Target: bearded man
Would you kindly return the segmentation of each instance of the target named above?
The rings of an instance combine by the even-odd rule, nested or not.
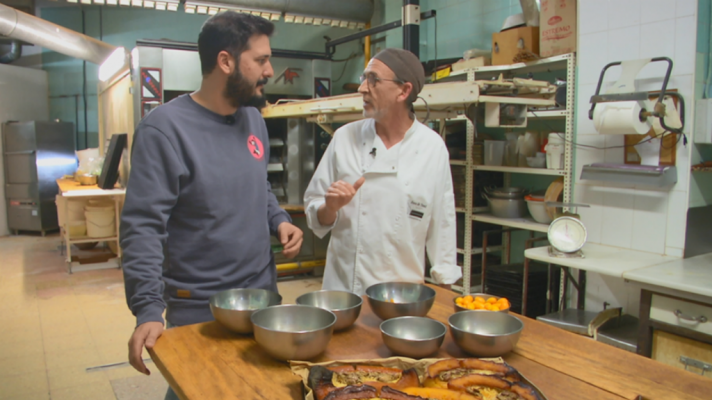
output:
[[[257,107],[265,104],[264,86],[273,75],[269,38],[275,26],[267,20],[247,14],[224,11],[208,19],[199,33],[198,46],[203,77],[199,91],[179,97],[153,110],[138,125],[133,139],[131,171],[121,221],[121,242],[127,304],[136,318],[136,327],[129,343],[129,361],[140,373],[149,374],[141,356],[144,347],[151,348],[164,329],[163,313],[165,309],[167,328],[213,320],[209,305],[209,297],[219,291],[235,288],[261,288],[277,292],[275,263],[270,244],[270,235],[276,235],[284,247],[283,254],[290,259],[298,254],[302,243],[302,232],[292,224],[289,215],[280,208],[267,180],[269,141],[265,123]]]

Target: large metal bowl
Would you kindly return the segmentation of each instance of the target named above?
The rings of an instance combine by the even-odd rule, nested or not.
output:
[[[296,304],[318,307],[332,311],[336,315],[337,320],[334,326],[334,330],[339,330],[347,328],[351,326],[359,316],[363,300],[361,297],[352,292],[340,291],[321,290],[304,294],[300,296],[296,299]]]
[[[395,354],[413,358],[422,358],[434,353],[439,349],[443,342],[447,329],[445,325],[432,319],[424,317],[400,317],[390,319],[382,322],[380,326],[383,341],[388,348]]]
[[[253,332],[253,326],[250,319],[253,313],[257,310],[272,306],[281,304],[282,298],[278,293],[262,289],[233,289],[219,292],[210,297],[209,302],[211,311],[215,319],[225,327],[237,333],[246,334]]]
[[[374,313],[383,320],[405,316],[418,316],[422,317],[426,316],[433,304],[435,299],[435,293],[434,289],[417,283],[393,282],[376,284],[367,288],[366,293],[370,305]]]
[[[251,318],[254,328],[255,341],[269,354],[273,357],[282,360],[308,360],[314,358],[325,350],[332,336],[333,328],[337,318],[335,314],[330,311],[321,308],[303,305],[279,305],[256,311]]]
[[[452,314],[448,320],[451,333],[456,344],[463,350],[475,356],[488,357],[496,357],[501,356],[511,351],[518,341],[524,325],[519,319],[510,314],[480,310],[469,310]]]

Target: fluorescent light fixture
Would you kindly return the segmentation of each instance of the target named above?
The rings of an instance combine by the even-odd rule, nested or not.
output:
[[[355,29],[357,27],[357,23],[355,22],[348,22],[348,28],[351,29]]]
[[[295,16],[295,21],[293,22],[300,24],[304,23],[304,16]]]
[[[273,21],[279,21],[280,19],[281,14],[277,13],[274,13],[272,14],[270,19]]]
[[[124,47],[118,47],[101,65],[99,68],[99,78],[103,83],[113,76],[123,68],[125,67],[126,63],[126,51]]]
[[[340,23],[340,21],[336,20],[332,20],[331,22],[331,26],[334,27],[338,27]]]
[[[357,29],[364,29],[365,27],[365,23],[361,23],[363,22],[359,23],[358,22]]]
[[[146,8],[155,8],[155,2],[151,0],[144,0],[143,7]]]
[[[331,25],[332,20],[330,19],[323,19],[322,21],[322,25]]]
[[[81,0],[81,4],[92,4],[92,1],[90,0]]]
[[[218,7],[209,7],[208,9],[208,13],[209,15],[213,15],[217,14],[220,10],[220,8]]]
[[[261,12],[261,17],[269,20],[271,18],[271,14],[273,13],[270,12]]]
[[[219,11],[220,12],[230,11],[230,9],[226,8],[220,8]]]
[[[257,16],[259,17],[261,16],[261,12],[259,11],[253,11],[251,12],[253,16]]]
[[[179,3],[173,2],[168,2],[167,5],[167,9],[170,11],[177,11],[179,6]]]
[[[68,3],[76,3],[79,1],[77,0],[67,0]]]
[[[295,16],[293,15],[285,15],[285,22],[289,23],[293,23],[295,19]]]
[[[313,24],[313,22],[314,18],[312,17],[304,17],[304,23],[307,24]]]
[[[105,0],[94,0],[94,4],[104,5],[105,4]]]
[[[165,11],[167,7],[167,6],[165,2],[157,1],[155,5],[155,9],[158,10]]]
[[[131,5],[134,7],[142,7],[143,0],[131,0]]]
[[[130,6],[131,4],[131,0],[119,0],[119,4],[122,6]]]
[[[321,25],[323,20],[322,18],[316,18],[316,16],[313,20],[313,24],[316,25]]]
[[[198,5],[196,11],[199,14],[207,14],[208,10],[208,6]]]
[[[184,9],[185,13],[194,14],[196,13],[196,7],[193,5],[185,4],[185,8]]]
[[[108,5],[117,6],[118,4],[118,0],[106,0],[106,4]]]

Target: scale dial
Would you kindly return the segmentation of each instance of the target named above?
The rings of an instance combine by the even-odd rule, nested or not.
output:
[[[580,220],[576,218],[568,216],[563,216],[554,220],[550,225],[548,229],[548,239],[551,245],[557,250],[564,253],[572,253],[581,249],[586,242],[587,234],[586,228]]]

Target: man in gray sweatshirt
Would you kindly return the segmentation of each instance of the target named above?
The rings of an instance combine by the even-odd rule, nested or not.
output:
[[[214,293],[233,288],[260,288],[277,291],[275,262],[270,243],[270,234],[278,237],[284,248],[283,254],[290,258],[298,255],[302,241],[302,232],[292,224],[289,215],[280,208],[267,180],[269,141],[265,124],[258,109],[250,105],[265,104],[263,89],[268,78],[273,76],[269,38],[274,28],[272,23],[260,17],[225,11],[212,17],[202,27],[198,42],[203,77],[200,89],[189,95],[184,95],[155,109],[142,120],[135,132],[132,149],[132,166],[121,222],[121,241],[127,302],[137,321],[137,326],[129,342],[129,361],[139,372],[150,374],[141,357],[143,347],[151,348],[164,329],[163,310],[169,325],[179,326],[213,320],[207,299]]]

